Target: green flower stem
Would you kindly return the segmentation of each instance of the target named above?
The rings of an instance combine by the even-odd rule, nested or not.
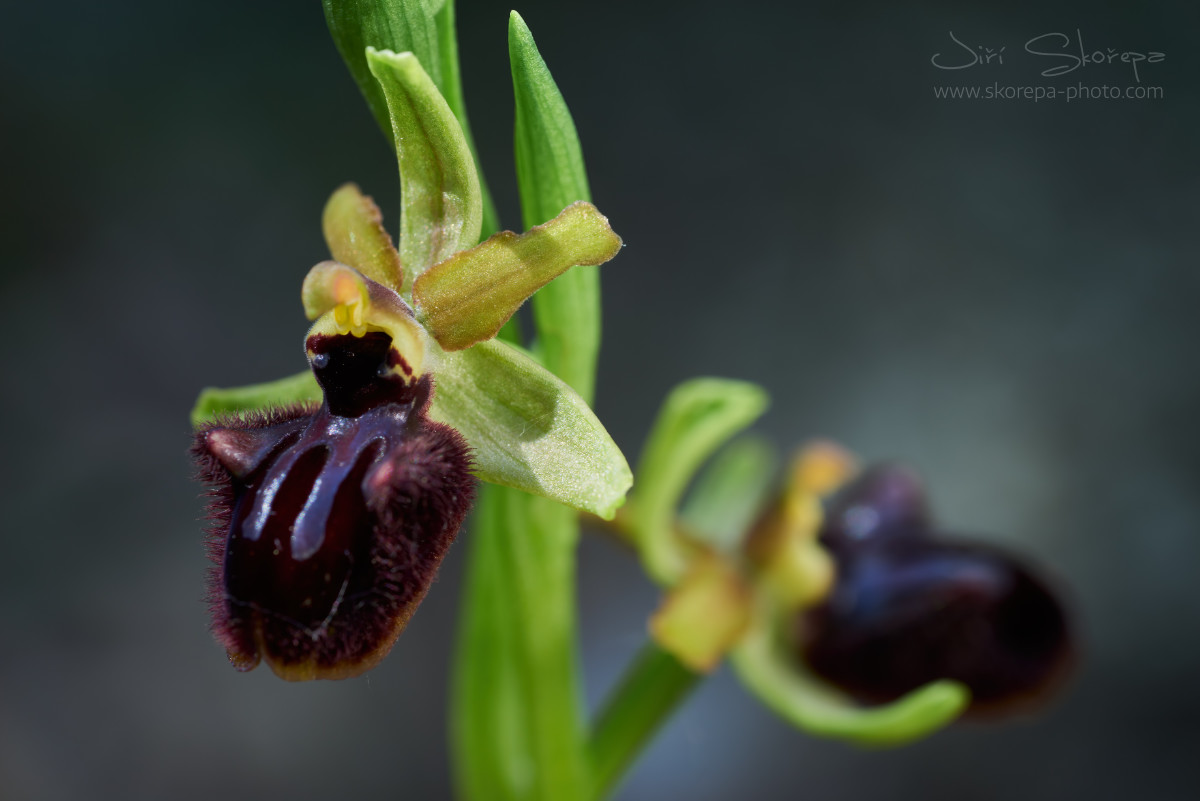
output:
[[[704,676],[685,667],[675,657],[651,643],[646,645],[628,670],[598,718],[587,744],[590,772],[589,801],[598,801],[612,791],[660,727],[680,705]]]
[[[584,798],[585,778],[580,672],[576,644],[575,580],[576,514],[569,508],[510,489],[490,485],[482,487],[474,527],[457,658],[453,715],[454,742],[460,795],[468,799],[537,799],[541,801],[570,801]]]
[[[590,786],[584,735],[580,664],[578,659],[575,578],[579,523],[577,513],[553,502],[498,487],[482,487],[463,609],[463,633],[456,661],[454,728],[460,792],[466,799],[536,799],[540,801],[584,801]],[[510,18],[509,40],[516,105],[516,161],[525,228],[543,223],[574,202],[591,199],[579,144],[571,117],[523,21],[514,13]],[[544,366],[572,386],[587,403],[592,399],[599,339],[600,304],[598,278],[594,269],[576,267],[551,282],[533,297],[537,352]],[[505,328],[500,338],[513,337],[513,329]],[[631,754],[642,744],[629,742]]]

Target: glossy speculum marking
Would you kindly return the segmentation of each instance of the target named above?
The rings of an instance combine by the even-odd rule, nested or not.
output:
[[[387,653],[425,594],[474,497],[468,446],[458,432],[427,417],[433,386],[430,376],[416,377],[384,333],[370,331],[363,336],[315,334],[307,343],[313,370],[325,394],[320,407],[294,407],[221,420],[197,432],[192,450],[212,491],[212,553],[216,566],[209,579],[214,632],[239,670],[250,670],[263,658],[283,679],[346,678],[371,668]]]

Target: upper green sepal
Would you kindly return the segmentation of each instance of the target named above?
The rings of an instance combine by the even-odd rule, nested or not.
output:
[[[457,119],[417,58],[411,53],[397,53],[368,47],[367,63],[382,89],[387,102],[399,165],[402,207],[399,252],[404,274],[404,288],[411,289],[414,280],[430,267],[478,243],[482,221],[482,197],[476,168],[465,137]]]
[[[324,13],[333,40],[382,130],[390,139],[392,131],[386,99],[368,64],[365,50],[368,46],[400,52],[412,52],[425,66],[435,84],[442,87],[442,59],[440,51],[440,40],[436,16],[443,5],[442,0],[419,0],[415,2],[396,2],[392,0],[323,0]]]
[[[586,403],[571,388],[513,345],[491,339],[466,350],[444,353],[435,373],[437,389],[429,416],[458,430],[473,448],[476,474],[482,480],[523,490],[611,520],[633,482],[631,471],[623,455]]]

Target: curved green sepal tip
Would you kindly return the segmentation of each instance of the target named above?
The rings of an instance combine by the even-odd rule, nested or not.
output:
[[[759,624],[732,653],[731,660],[743,684],[767,706],[794,725],[816,736],[847,741],[865,747],[894,747],[928,736],[955,720],[970,702],[970,693],[962,684],[947,680],[933,682],[911,692],[892,703],[871,707],[859,706],[808,674],[781,649],[766,627]]]
[[[297,374],[269,382],[233,388],[206,388],[202,390],[191,412],[191,420],[194,426],[214,420],[218,416],[306,402],[319,402],[322,398],[322,392],[311,371],[307,370]]]
[[[479,181],[471,153],[459,122],[413,53],[395,53],[368,47],[367,62],[387,101],[398,158],[401,184],[401,216],[400,255],[407,287],[426,270],[460,250],[472,247],[478,242],[482,221],[482,201]]]
[[[681,578],[686,567],[685,559],[675,539],[673,523],[683,493],[703,463],[724,443],[759,417],[767,407],[769,399],[764,389],[752,383],[718,378],[699,378],[682,383],[668,395],[654,425],[638,465],[636,498],[631,515],[631,523],[643,562],[653,578],[663,584],[673,584]]]
[[[472,447],[476,474],[481,480],[513,487],[611,520],[632,484],[632,475],[624,456],[585,402],[563,382],[525,354],[503,342],[491,340],[462,351],[444,353],[435,373],[436,390],[429,416],[458,430]]]

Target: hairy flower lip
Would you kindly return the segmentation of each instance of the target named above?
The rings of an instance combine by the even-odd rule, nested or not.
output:
[[[214,631],[238,670],[250,670],[264,658],[276,674],[288,680],[351,677],[373,667],[391,648],[429,586],[472,501],[474,490],[468,446],[457,432],[426,417],[434,386],[430,375],[411,381],[395,370],[390,337],[368,333],[361,338],[346,334],[309,341],[315,372],[326,388],[326,402],[318,407],[295,407],[220,421],[199,429],[192,449],[213,492],[211,552],[218,567],[209,579]]]

